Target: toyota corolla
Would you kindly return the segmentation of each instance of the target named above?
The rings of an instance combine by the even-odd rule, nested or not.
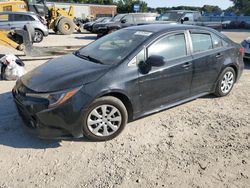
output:
[[[69,136],[78,137],[84,136],[92,140],[101,141],[112,139],[122,131],[127,123],[139,118],[212,93],[220,97],[228,95],[240,77],[244,68],[243,59],[244,50],[239,44],[235,43],[222,34],[212,29],[196,26],[174,25],[146,25],[123,29],[106,36],[71,54],[49,61],[20,78],[13,89],[14,100],[20,115],[23,119],[28,130],[42,138],[56,138]]]

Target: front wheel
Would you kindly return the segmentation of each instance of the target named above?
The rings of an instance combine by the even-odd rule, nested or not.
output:
[[[231,91],[234,85],[236,79],[236,75],[234,69],[232,67],[228,67],[222,72],[217,84],[215,92],[215,95],[221,97],[228,95]]]
[[[107,97],[103,97],[95,100],[90,106],[83,116],[83,132],[85,136],[91,140],[98,141],[104,141],[112,139],[119,135],[124,128],[127,122],[128,118],[128,116],[126,108],[122,102],[118,99],[114,97],[108,96]]]
[[[44,35],[43,37],[43,32],[39,30],[35,29],[34,38],[34,43],[40,43],[43,39]]]
[[[71,18],[64,17],[62,18],[61,18],[58,24],[56,29],[61,33],[64,35],[69,35],[73,33],[75,29],[75,25],[73,21],[74,20],[69,19]]]

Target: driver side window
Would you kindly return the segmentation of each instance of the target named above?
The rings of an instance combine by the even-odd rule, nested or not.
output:
[[[126,20],[125,24],[126,23],[133,23],[133,19],[132,15],[128,15],[124,17],[123,16],[122,20]]]
[[[170,60],[179,58],[184,57],[188,54],[187,53],[185,37],[184,33],[179,33],[177,34],[169,35],[162,38],[157,41],[151,45],[148,49],[148,57],[153,56],[160,56],[164,58],[166,60]]]
[[[187,17],[189,18],[189,21],[193,22],[194,20],[194,14],[192,13],[186,13],[184,17],[182,18]]]

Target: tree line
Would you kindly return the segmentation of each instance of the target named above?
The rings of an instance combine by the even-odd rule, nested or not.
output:
[[[217,6],[207,5],[202,6],[204,7],[183,6],[171,7],[162,7],[154,8],[148,7],[147,3],[142,0],[53,0],[51,1],[58,2],[62,2],[81,3],[92,4],[113,5],[117,5],[117,9],[118,13],[134,12],[133,11],[133,7],[135,4],[140,5],[140,12],[149,12],[147,11],[162,13],[169,10],[190,10],[201,11],[209,13],[213,12],[220,13],[224,11],[229,12],[233,12],[239,15],[242,14],[246,15],[250,15],[250,0],[228,0],[233,2],[233,6],[228,8],[229,9],[223,10]]]

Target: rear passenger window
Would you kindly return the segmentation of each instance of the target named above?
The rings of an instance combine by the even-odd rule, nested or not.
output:
[[[214,48],[213,47],[211,36],[210,34],[202,33],[191,33],[191,37],[193,46],[193,51],[194,53],[206,51]]]
[[[18,15],[15,15],[15,21],[30,21],[29,16],[25,15],[20,15],[22,14]]]
[[[164,59],[169,60],[183,57],[187,55],[185,37],[183,33],[182,34],[178,34],[167,36],[159,40],[152,45],[148,48],[148,57],[155,55],[164,57]]]
[[[222,43],[222,42],[221,38],[214,34],[212,34],[213,48],[219,48],[223,46]]]

